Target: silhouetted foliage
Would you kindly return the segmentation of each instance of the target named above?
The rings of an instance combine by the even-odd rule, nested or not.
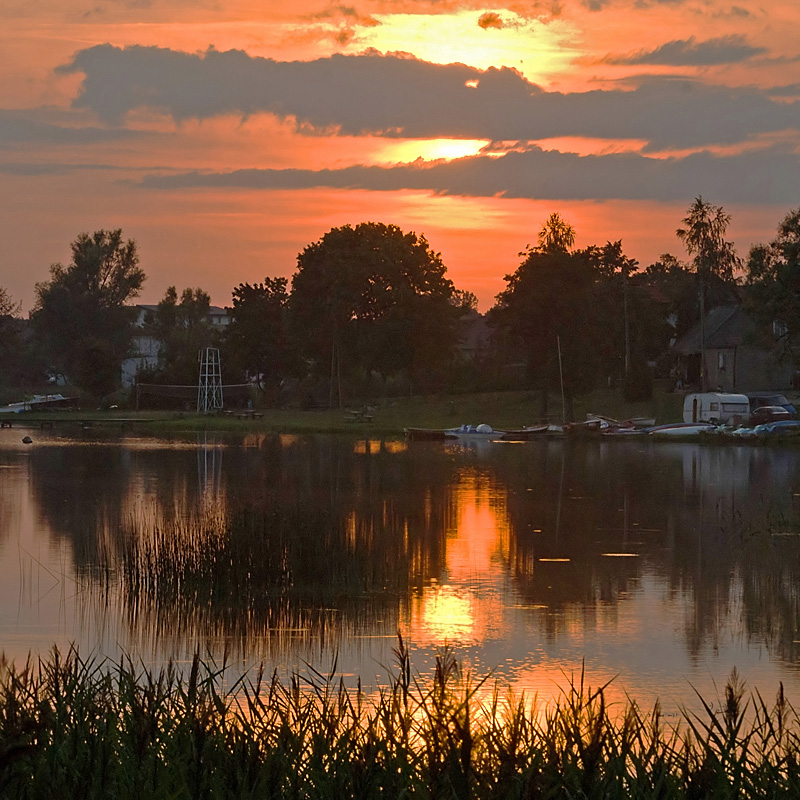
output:
[[[269,401],[276,400],[282,378],[296,371],[293,361],[290,340],[288,334],[288,302],[287,279],[282,277],[266,277],[262,283],[252,284],[242,283],[233,289],[231,319],[225,335],[225,363],[241,378],[255,379],[266,393]]]
[[[146,375],[141,374],[139,378],[146,382],[151,381],[172,384],[197,384],[199,370],[199,354],[202,348],[219,346],[219,332],[214,330],[209,320],[210,294],[199,288],[184,288],[179,300],[176,287],[169,286],[163,298],[158,304],[157,309],[145,322],[145,331],[161,342],[157,372]]]
[[[565,396],[569,404],[573,396],[589,392],[596,383],[599,361],[597,344],[600,332],[600,320],[597,314],[594,261],[589,251],[568,252],[563,246],[570,237],[549,237],[540,233],[540,245],[522,252],[523,261],[514,273],[504,276],[508,287],[497,296],[497,303],[491,312],[491,323],[511,334],[526,362],[529,379],[542,390],[542,414],[547,415],[546,399],[550,390],[558,387],[562,372]]]
[[[575,240],[575,230],[573,226],[562,218],[558,213],[554,212],[548,218],[543,225],[538,235],[538,250],[542,252],[568,252],[573,248]]]
[[[766,324],[777,323],[780,336],[795,365],[800,367],[800,208],[789,211],[778,227],[777,236],[767,245],[759,244],[751,248],[747,263],[746,284],[748,288],[747,304],[749,309]]]
[[[29,369],[30,354],[25,352],[27,348],[24,333],[24,322],[19,317],[21,303],[15,302],[5,288],[0,287],[0,384],[10,385],[22,381]]]
[[[37,340],[50,366],[90,393],[98,397],[110,393],[119,385],[121,363],[130,350],[135,310],[125,303],[138,295],[145,278],[143,270],[139,267],[136,245],[133,240],[123,241],[121,229],[111,231],[101,230],[91,235],[82,232],[72,244],[72,262],[66,267],[60,264],[51,265],[51,280],[36,284],[36,300],[31,319]]]
[[[289,302],[293,334],[300,345],[303,356],[316,364],[319,375],[328,369],[341,403],[342,381],[360,371],[368,377],[374,372],[384,377],[405,372],[419,387],[428,388],[440,369],[449,364],[456,341],[459,307],[453,303],[454,287],[439,254],[431,250],[424,236],[404,232],[396,226],[366,221],[354,227],[347,225],[330,231],[299,253]]]

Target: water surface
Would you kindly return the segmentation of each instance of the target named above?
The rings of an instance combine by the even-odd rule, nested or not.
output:
[[[712,696],[735,666],[748,683],[770,697],[782,680],[792,698],[800,687],[798,619],[800,452],[792,448],[654,443],[649,440],[454,444],[316,436],[195,437],[170,440],[93,435],[76,438],[35,431],[33,445],[23,445],[19,429],[0,430],[0,649],[16,660],[75,642],[82,652],[117,658],[122,652],[151,665],[188,658],[196,649],[246,670],[261,662],[280,671],[335,670],[348,681],[373,685],[387,676],[398,629],[412,648],[415,665],[423,674],[446,643],[478,677],[490,673],[503,684],[549,697],[584,668],[593,686],[612,678],[611,695],[648,703],[658,695],[669,708],[692,700],[694,687]],[[134,584],[129,568],[133,543],[151,560]],[[191,565],[182,573],[168,566],[165,541]],[[214,542],[213,561],[205,555],[213,526],[232,531]],[[158,529],[167,537],[155,550]]]

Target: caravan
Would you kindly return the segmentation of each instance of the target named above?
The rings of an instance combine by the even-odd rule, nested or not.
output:
[[[734,424],[747,423],[750,412],[750,405],[748,397],[743,394],[727,394],[714,392],[688,394],[684,400],[683,413],[683,422],[708,422],[718,424]]]

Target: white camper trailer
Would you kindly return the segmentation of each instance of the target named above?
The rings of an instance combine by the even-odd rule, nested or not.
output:
[[[746,423],[750,413],[750,406],[748,397],[743,394],[726,394],[714,392],[688,394],[684,400],[683,415],[684,422],[711,422],[719,424],[731,424]]]

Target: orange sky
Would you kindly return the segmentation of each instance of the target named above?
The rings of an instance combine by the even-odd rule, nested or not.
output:
[[[350,6],[313,2],[190,2],[186,0],[0,0],[0,232],[6,245],[0,263],[0,283],[29,311],[36,281],[47,280],[49,264],[68,259],[69,243],[79,232],[118,227],[137,240],[147,280],[142,300],[155,303],[169,284],[200,286],[225,305],[235,284],[294,273],[296,253],[334,226],[374,219],[424,234],[442,256],[457,287],[475,292],[486,310],[548,213],[558,211],[576,227],[579,247],[622,238],[625,252],[645,265],[666,251],[683,255],[673,231],[698,193],[734,215],[730,233],[742,256],[753,242],[769,239],[786,212],[800,202],[800,49],[796,43],[800,6],[789,0],[724,4],[716,0],[571,0],[490,5],[452,0],[370,0]]]

